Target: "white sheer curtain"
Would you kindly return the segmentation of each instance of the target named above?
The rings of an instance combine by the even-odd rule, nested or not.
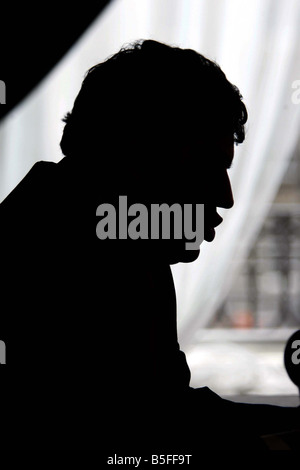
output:
[[[114,0],[91,26],[67,55],[31,94],[0,124],[0,201],[6,196],[36,161],[45,160],[58,161],[61,157],[59,142],[63,125],[61,118],[71,108],[85,72],[91,66],[117,51],[123,44],[142,38],[150,38],[171,44],[193,48],[219,63],[229,79],[240,88],[249,112],[246,143],[236,149],[235,162],[231,174],[236,204],[230,211],[224,211],[225,217],[222,226],[218,227],[216,240],[212,244],[202,243],[200,259],[190,265],[179,265],[172,267],[178,296],[178,314],[180,339],[184,347],[188,346],[197,327],[204,327],[224,298],[237,274],[240,262],[246,256],[265,217],[269,206],[277,190],[299,135],[300,106],[292,102],[293,82],[300,78],[300,0]]]

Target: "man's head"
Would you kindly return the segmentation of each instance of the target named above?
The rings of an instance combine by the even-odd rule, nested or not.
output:
[[[75,159],[99,172],[99,182],[103,191],[105,186],[148,203],[160,202],[205,203],[206,241],[213,239],[213,225],[221,221],[216,214],[216,207],[231,207],[233,203],[227,169],[233,157],[233,144],[244,142],[244,125],[247,119],[247,112],[238,89],[228,81],[218,65],[192,50],[169,46],[150,40],[136,42],[89,70],[74,104],[73,110],[65,118],[66,124],[61,142],[62,151],[68,157]],[[190,261],[199,255],[190,253],[184,259]]]

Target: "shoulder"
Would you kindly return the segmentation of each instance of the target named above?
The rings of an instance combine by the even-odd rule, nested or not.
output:
[[[56,170],[57,163],[52,162],[40,161],[35,163],[29,171],[17,185],[9,195],[4,199],[0,205],[0,210],[2,213],[16,205],[21,205],[28,201],[36,198],[38,193],[44,188],[48,180],[52,179]]]
[[[53,175],[57,170],[57,163],[49,161],[40,161],[36,162],[24,177],[16,187],[14,191],[17,189],[20,189],[31,184],[38,184],[39,182],[43,183],[48,177],[53,177]]]

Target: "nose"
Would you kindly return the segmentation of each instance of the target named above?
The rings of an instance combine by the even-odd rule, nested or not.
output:
[[[217,202],[217,207],[228,209],[232,208],[234,204],[234,200],[230,180],[227,171],[225,171],[220,185],[218,197]]]

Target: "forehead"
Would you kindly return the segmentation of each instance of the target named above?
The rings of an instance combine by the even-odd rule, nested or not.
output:
[[[196,161],[200,164],[204,165],[214,161],[216,164],[216,159],[221,163],[230,166],[234,156],[234,138],[233,133],[229,132],[217,133],[212,134],[203,132],[200,135],[195,133],[192,135],[186,136],[182,139],[180,144],[175,151],[179,152],[182,156],[191,160]]]
[[[230,166],[233,160],[234,154],[234,139],[232,134],[225,134],[216,139],[215,144],[215,148],[218,153],[226,159],[226,162],[227,166]]]
[[[216,158],[223,166],[224,162],[226,166],[230,166],[232,162],[234,155],[234,138],[232,133],[225,133],[212,136],[208,135],[204,137],[203,135],[195,141],[191,146],[194,147],[194,152],[196,152],[197,157],[201,156],[205,157],[201,160],[202,164],[204,163],[208,163],[209,158],[216,163]]]

